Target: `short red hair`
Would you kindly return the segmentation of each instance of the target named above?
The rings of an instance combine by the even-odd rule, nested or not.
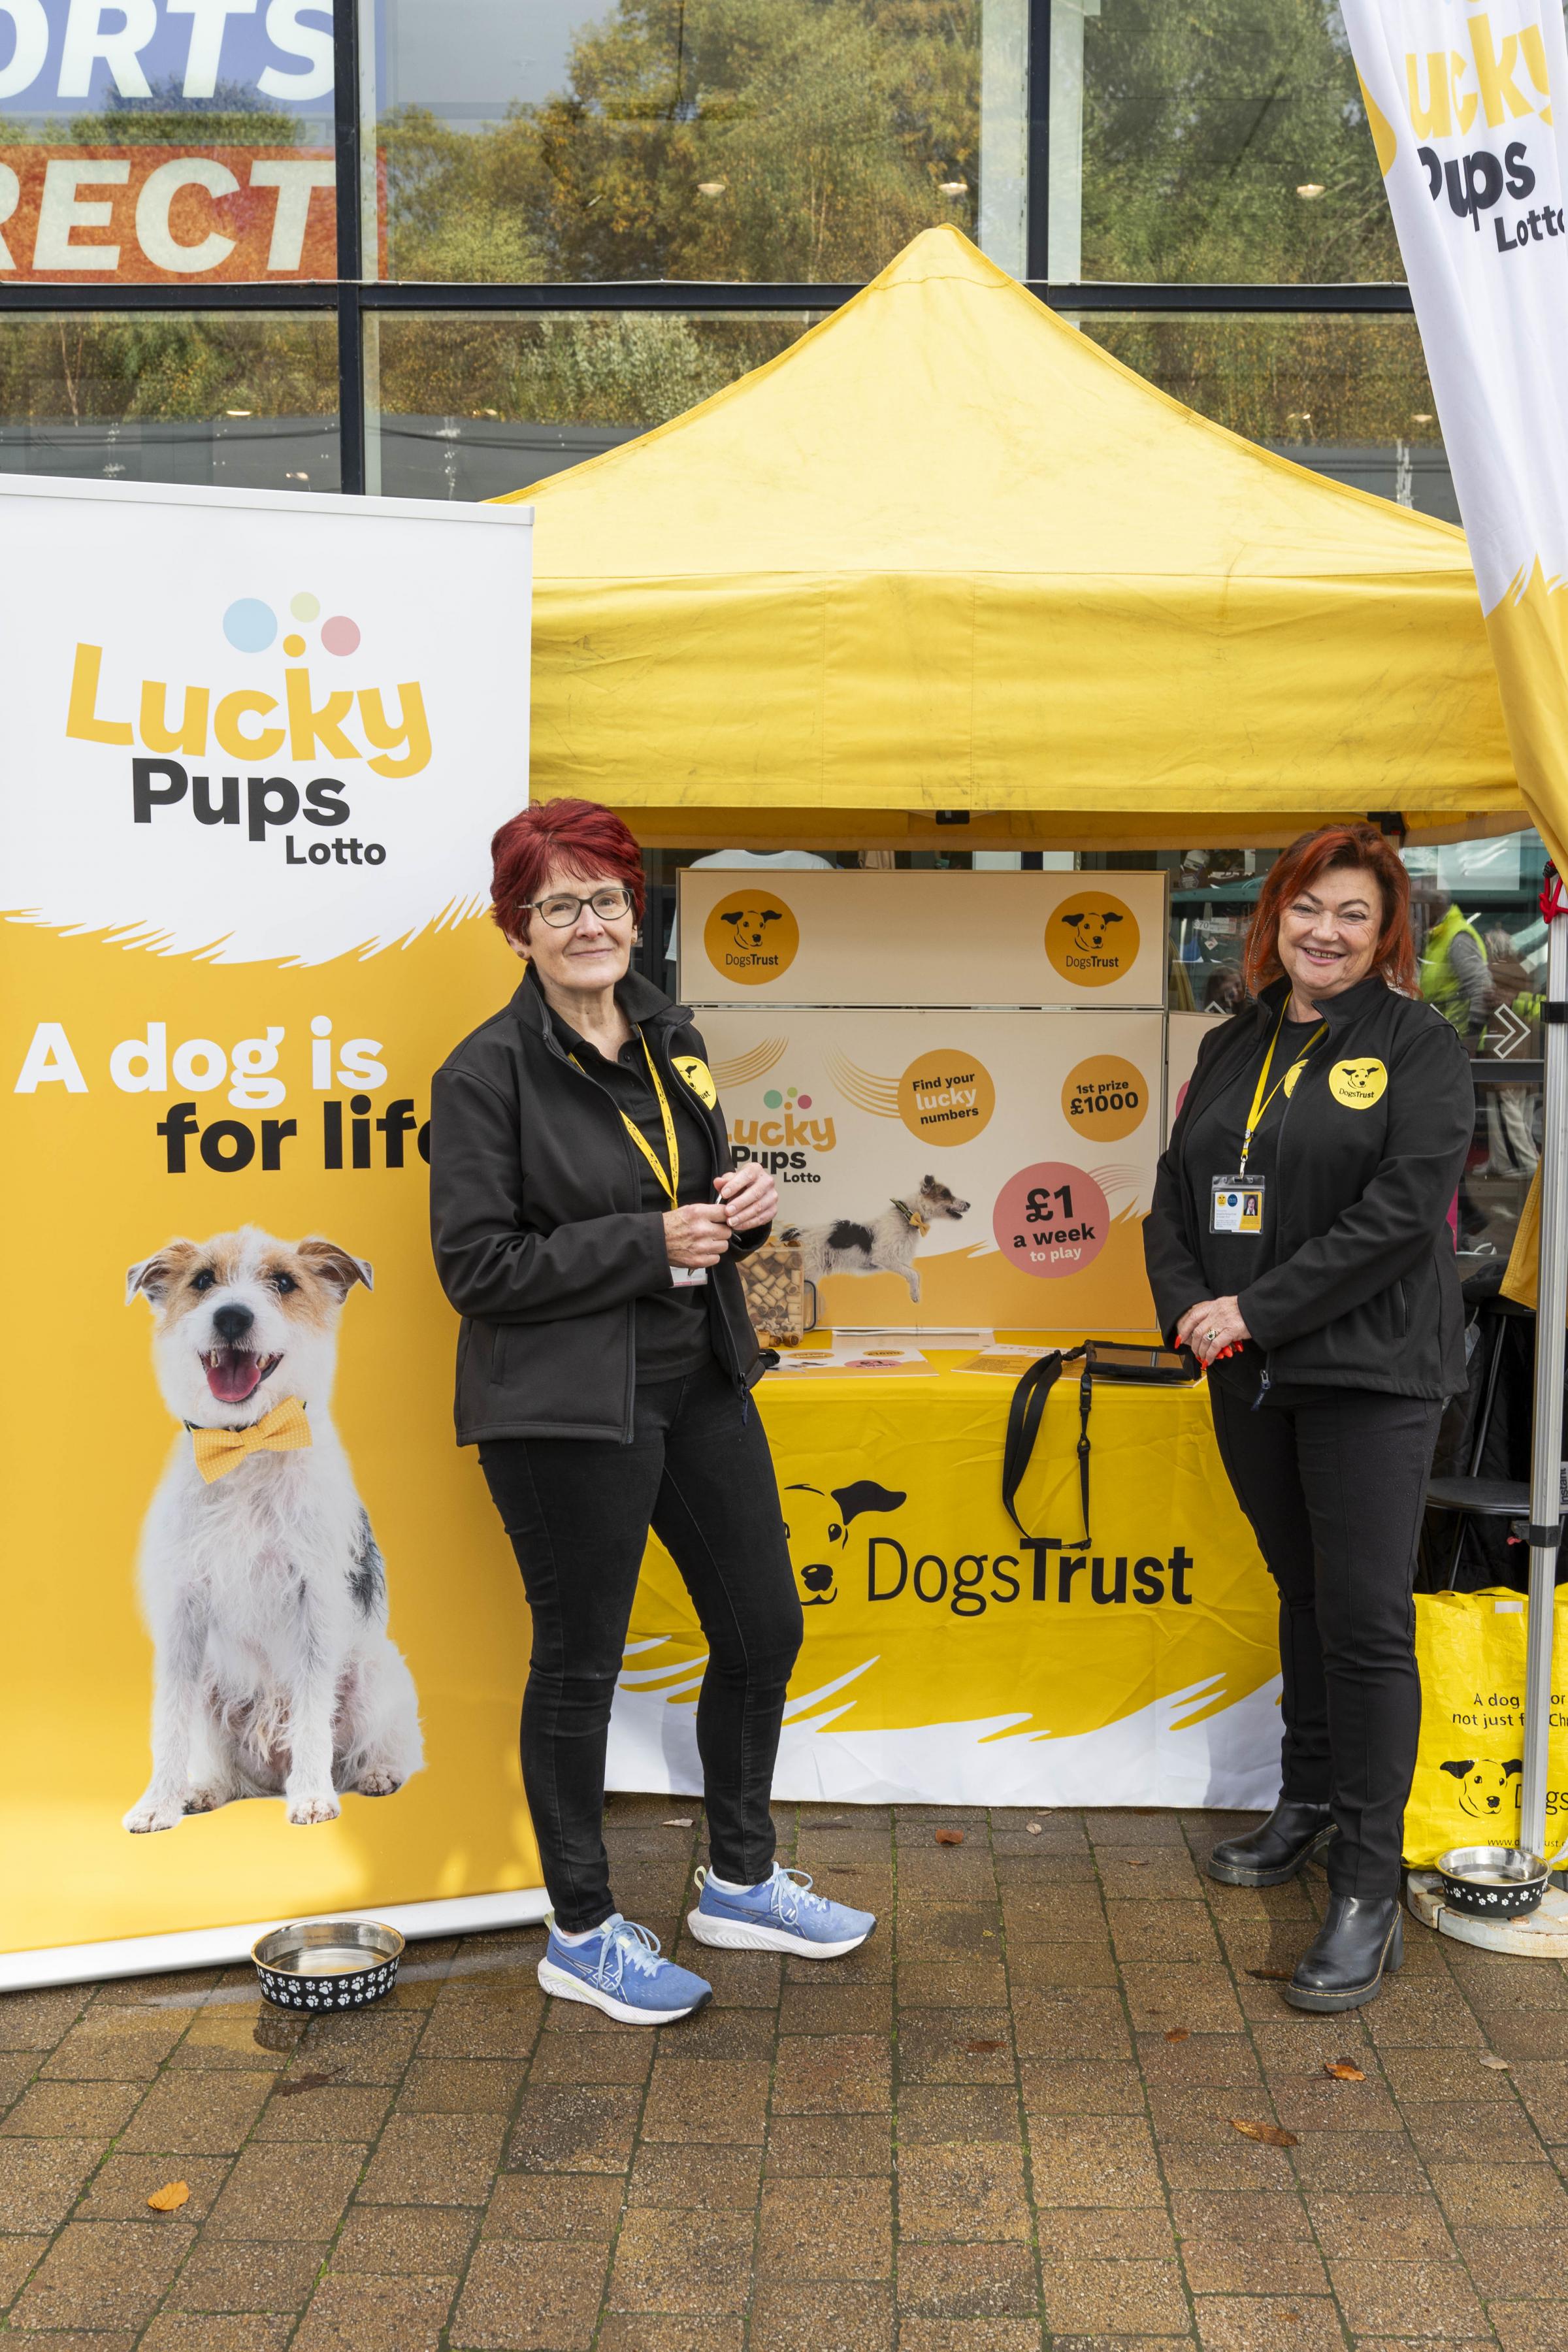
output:
[[[640,923],[645,903],[645,878],[640,846],[624,822],[609,809],[586,800],[563,798],[526,807],[499,829],[492,839],[492,917],[507,936],[526,944],[531,918],[529,908],[552,871],[563,872],[585,883],[608,879],[623,883],[630,893],[634,914]]]
[[[1363,869],[1372,875],[1380,887],[1384,917],[1373,957],[1373,968],[1392,987],[1408,995],[1417,992],[1417,968],[1409,919],[1409,883],[1405,867],[1392,842],[1373,825],[1331,825],[1300,837],[1276,861],[1267,877],[1248,930],[1244,952],[1243,981],[1253,996],[1284,971],[1277,950],[1280,916],[1287,905],[1328,869]]]

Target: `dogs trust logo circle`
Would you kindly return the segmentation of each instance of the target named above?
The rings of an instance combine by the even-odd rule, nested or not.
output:
[[[1387,1071],[1383,1062],[1375,1057],[1342,1060],[1333,1066],[1329,1074],[1329,1088],[1335,1100],[1345,1108],[1359,1110],[1373,1107],[1382,1098],[1387,1085]]]
[[[1063,1114],[1072,1128],[1102,1140],[1116,1140],[1134,1131],[1143,1122],[1151,1093],[1142,1074],[1123,1056],[1105,1055],[1079,1064],[1063,1083],[1061,1097]]]
[[[758,986],[778,980],[793,962],[799,948],[799,929],[795,915],[780,894],[765,887],[727,893],[713,908],[704,927],[704,949],[710,965],[724,978],[742,986]]]
[[[1058,975],[1076,988],[1099,988],[1130,972],[1138,954],[1141,936],[1136,919],[1127,904],[1107,894],[1075,891],[1047,922],[1044,943],[1048,961]]]
[[[898,1113],[910,1132],[923,1142],[944,1148],[961,1144],[977,1138],[989,1123],[995,1108],[995,1087],[990,1075],[973,1056],[957,1049],[943,1048],[928,1051],[909,1066],[898,1083]]]

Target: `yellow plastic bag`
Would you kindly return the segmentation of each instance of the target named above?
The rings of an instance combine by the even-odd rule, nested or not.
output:
[[[1422,1721],[1415,1771],[1405,1822],[1405,1855],[1410,1866],[1430,1866],[1444,1851],[1464,1845],[1519,1843],[1528,1603],[1516,1592],[1489,1590],[1472,1593],[1416,1594],[1416,1656],[1422,1683]],[[1553,1689],[1551,1705],[1547,1816],[1547,1852],[1553,1854],[1568,1832],[1568,1710],[1562,1694]],[[1556,1678],[1568,1675],[1568,1591],[1558,1593],[1555,1613]]]

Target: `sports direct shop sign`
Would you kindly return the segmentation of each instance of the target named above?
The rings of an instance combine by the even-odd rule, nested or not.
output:
[[[486,919],[489,836],[527,798],[529,510],[0,480],[5,761],[0,801],[5,1207],[17,1250],[4,1411],[10,1441],[0,1553],[7,1640],[0,1664],[0,1871],[11,1891],[0,1950],[35,1951],[354,1907],[531,1890],[538,1867],[510,1752],[528,1634],[505,1545],[449,1426],[453,1324],[429,1265],[426,1166],[431,1070],[515,986],[516,964]],[[94,1430],[90,1477],[78,1452],[84,1419]]]
[[[0,6],[0,282],[258,282],[336,277],[331,10],[299,0],[133,0],[116,7],[98,0],[4,0]],[[201,140],[203,114],[220,118],[224,138],[215,144]],[[145,142],[132,129],[137,116],[153,117]],[[256,119],[257,142],[240,143],[247,117]]]

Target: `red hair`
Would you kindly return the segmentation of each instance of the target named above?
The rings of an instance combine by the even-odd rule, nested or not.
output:
[[[1384,915],[1373,956],[1373,968],[1394,989],[1413,995],[1417,988],[1416,962],[1409,919],[1409,883],[1405,867],[1390,840],[1370,824],[1331,825],[1300,837],[1276,860],[1266,879],[1248,930],[1244,952],[1243,979],[1250,995],[1283,974],[1277,947],[1280,916],[1291,900],[1330,869],[1363,869],[1371,874],[1379,886]]]
[[[499,829],[492,839],[492,917],[506,935],[525,944],[531,919],[529,909],[552,871],[562,872],[584,882],[612,880],[624,884],[630,893],[634,915],[640,923],[645,904],[645,877],[639,845],[623,821],[607,808],[585,800],[563,798],[526,807]]]

